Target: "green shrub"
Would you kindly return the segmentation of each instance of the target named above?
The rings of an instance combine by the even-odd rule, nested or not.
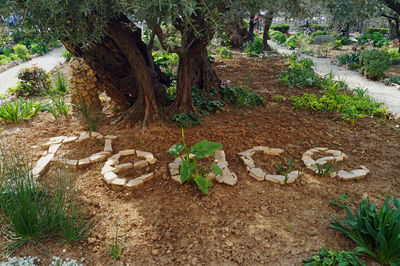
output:
[[[33,43],[30,48],[29,50],[31,54],[37,54],[42,55],[48,52],[49,50],[48,44],[44,42],[40,42],[38,43]]]
[[[237,87],[225,86],[221,86],[219,91],[221,95],[223,100],[232,104],[236,105],[237,107],[252,106],[259,106],[264,104],[264,100],[261,96],[251,92],[248,90],[243,88]]]
[[[153,52],[153,55],[152,53],[154,64],[155,64],[161,68],[168,77],[172,78],[174,75],[174,69],[178,64],[179,60],[179,56],[175,53],[165,53],[167,52],[161,53]]]
[[[270,28],[271,30],[280,31],[282,33],[287,33],[285,34],[289,33],[290,25],[288,24],[272,24]]]
[[[370,204],[368,197],[361,202],[359,210],[353,214],[349,207],[345,204],[347,218],[337,220],[331,216],[332,221],[331,226],[332,228],[341,232],[354,241],[359,246],[355,249],[360,255],[372,258],[383,265],[400,265],[400,203],[395,196],[391,201],[388,196],[382,206],[378,211],[375,203]],[[389,200],[393,207],[389,204]]]
[[[293,101],[293,107],[296,109],[317,111],[336,112],[342,114],[342,119],[349,121],[353,124],[357,118],[361,118],[370,115],[379,117],[387,115],[387,111],[385,107],[383,107],[383,103],[379,103],[369,97],[364,90],[357,89],[350,95],[340,92],[341,89],[338,83],[331,83],[329,84],[321,84],[325,89],[324,94],[321,96],[306,93],[301,96],[293,96],[289,99]]]
[[[349,45],[353,43],[353,41],[352,41],[348,38],[345,36],[339,36],[341,37],[337,37],[336,39],[341,41],[342,43],[342,45]]]
[[[33,67],[21,69],[18,75],[19,82],[17,86],[8,90],[10,93],[17,96],[31,96],[38,95],[49,90],[51,85],[49,74],[46,74],[45,70],[36,66],[31,66]]]
[[[54,239],[59,236],[63,237],[67,231],[73,233],[73,235],[68,234],[70,241],[81,240],[87,237],[93,227],[93,220],[88,220],[76,202],[71,189],[71,181],[65,171],[60,169],[56,174],[56,184],[51,188],[42,183],[39,183],[32,174],[32,163],[29,156],[21,151],[21,147],[2,142],[0,146],[0,221],[1,224],[0,231],[3,237],[0,244],[4,248],[8,254],[12,254],[26,244],[35,245],[39,244],[45,239]],[[68,221],[74,221],[74,223],[68,223]]]
[[[0,55],[0,65],[4,65],[7,64],[12,61],[10,57],[4,55]]]
[[[333,49],[339,50],[342,46],[342,41],[340,40],[335,40],[333,43]]]
[[[389,82],[394,83],[400,85],[400,76],[395,77],[389,78]]]
[[[82,95],[80,95],[81,100],[79,105],[73,104],[72,106],[78,109],[82,114],[85,118],[88,123],[89,129],[92,131],[96,131],[101,120],[103,114],[102,112],[98,113],[93,109],[93,104],[92,102],[86,103]]]
[[[333,36],[327,35],[318,35],[313,38],[313,43],[316,44],[320,45],[328,43],[331,43],[335,41],[335,38]]]
[[[72,57],[72,54],[67,50],[63,50],[63,52],[61,54],[62,57],[65,58],[65,59],[68,63],[71,59]]]
[[[60,118],[61,116],[68,117],[68,114],[70,109],[70,105],[66,104],[63,96],[57,96],[53,95],[52,94],[51,99],[52,100],[49,106],[49,110],[53,115],[56,120]]]
[[[220,110],[224,110],[224,104],[220,100],[213,96],[217,94],[218,93],[214,90],[211,91],[209,96],[205,97],[203,93],[199,88],[195,87],[192,90],[192,99],[193,103],[197,110],[198,110],[203,113],[207,114],[210,112],[214,112]]]
[[[360,55],[360,59],[361,73],[365,76],[372,79],[376,80],[380,79],[384,77],[384,71],[386,71],[390,66],[391,62],[388,56],[382,52],[378,50],[370,50],[368,51],[363,51]]]
[[[176,114],[171,117],[171,121],[179,126],[179,127],[184,128],[191,126],[198,125],[202,124],[202,117],[200,113],[187,113],[189,114],[183,113],[178,113],[180,114]]]
[[[326,26],[322,24],[310,24],[310,28],[316,30],[325,30]]]
[[[252,42],[248,42],[244,50],[247,55],[250,56],[257,56],[262,53],[263,53],[264,46],[263,39],[260,37],[256,36]]]
[[[16,122],[16,123],[22,120],[28,120],[40,111],[44,109],[44,105],[40,103],[36,103],[32,100],[28,99],[24,103],[21,97],[19,100],[13,102],[5,103],[1,105],[0,106],[0,120],[6,121],[9,122]]]
[[[270,30],[269,35],[270,39],[278,43],[278,44],[282,44],[286,42],[287,38],[286,35],[279,31]]]
[[[232,59],[233,57],[233,55],[230,49],[228,48],[230,47],[226,47],[222,46],[224,47],[219,47],[217,51],[220,56],[225,59]]]
[[[313,41],[316,36],[323,35],[328,35],[328,31],[324,30],[318,30],[314,32],[313,32],[310,37],[311,41]]]
[[[373,46],[378,48],[388,45],[389,41],[384,35],[379,32],[374,32],[376,33],[361,35],[356,37],[357,41],[360,45],[371,43],[372,43]]]
[[[56,75],[54,83],[52,92],[58,94],[64,95],[65,94],[69,91],[69,86],[65,76],[61,69],[58,68],[56,72]]]
[[[293,50],[298,47],[298,41],[299,41],[297,37],[298,36],[293,35],[288,38],[287,39],[283,45],[288,48],[288,49]]]
[[[289,68],[285,70],[278,76],[278,80],[285,84],[286,87],[292,88],[296,86],[301,88],[309,86],[318,86],[320,83],[320,79],[313,69],[314,64],[312,60],[308,58],[304,59],[299,59],[299,54],[293,53],[289,58],[289,64],[290,62]]]
[[[366,31],[367,34],[372,34],[377,32],[382,34],[383,35],[387,35],[389,32],[389,28],[380,28],[368,27]]]
[[[360,52],[355,52],[351,54],[347,54],[339,56],[338,57],[338,61],[340,66],[347,66],[349,69],[354,70],[360,68],[360,62],[359,58],[360,56]]]
[[[333,250],[329,251],[324,249],[320,249],[318,253],[315,253],[309,258],[304,261],[304,266],[335,266],[339,265],[343,266],[347,265],[352,266],[365,266],[358,257],[358,253],[349,251],[337,251]]]
[[[29,58],[29,52],[26,46],[22,44],[18,44],[14,46],[13,45],[13,49],[15,53],[20,59],[25,60]]]

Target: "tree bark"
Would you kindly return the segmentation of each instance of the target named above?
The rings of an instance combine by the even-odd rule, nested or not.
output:
[[[203,29],[203,34],[200,38],[193,30],[185,33],[185,38],[182,38],[181,45],[181,49],[177,51],[179,56],[178,75],[176,99],[169,109],[170,114],[196,112],[197,110],[193,104],[191,95],[193,86],[201,90],[204,96],[207,97],[212,87],[217,88],[221,82],[208,60],[207,46],[214,34],[214,30],[212,30],[212,26],[207,23],[203,17],[199,16],[193,16],[196,27]],[[181,29],[179,25],[177,29]]]
[[[160,89],[162,89],[166,81],[160,70],[155,67],[152,61],[152,57],[145,44],[142,42],[140,29],[136,28],[125,15],[120,15],[109,22],[104,38],[98,43],[93,45],[86,49],[81,48],[82,46],[73,46],[68,44],[68,41],[64,41],[66,48],[74,55],[78,57],[82,57],[85,61],[97,74],[97,87],[104,89],[121,110],[125,110],[125,116],[131,125],[140,120],[146,120],[154,116],[158,116],[159,110],[159,106],[163,104]]]
[[[273,18],[273,12],[269,11],[268,10],[265,14],[264,18],[264,22],[263,37],[264,51],[270,51],[272,50],[268,43],[269,37],[269,31],[272,24]]]
[[[229,37],[231,41],[231,46],[234,48],[240,48],[244,43],[249,41],[253,39],[252,38],[250,34],[244,26],[241,18],[228,26],[227,25],[226,33],[227,31]]]
[[[251,40],[254,40],[254,35],[255,23],[255,19],[254,21],[255,14],[251,14],[250,16],[249,25],[249,33],[251,37]]]

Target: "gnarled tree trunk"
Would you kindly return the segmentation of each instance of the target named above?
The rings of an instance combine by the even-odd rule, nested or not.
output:
[[[154,65],[149,54],[146,44],[142,42],[140,29],[136,28],[125,15],[120,15],[109,22],[104,38],[98,43],[93,45],[86,49],[76,46],[69,45],[68,41],[63,41],[66,48],[74,55],[78,57],[82,57],[85,61],[97,74],[97,84],[98,88],[104,89],[121,110],[125,110],[125,116],[130,124],[143,119],[146,121],[149,117],[157,116],[159,112],[159,106],[163,104],[163,98],[160,91],[166,82],[166,78],[162,74]]]
[[[229,37],[231,42],[231,46],[234,48],[240,48],[244,43],[252,40],[252,36],[251,35],[244,26],[241,18],[240,19],[235,21],[227,27],[226,31]]]
[[[272,24],[273,18],[273,12],[271,11],[267,11],[265,14],[264,18],[264,22],[263,37],[264,51],[270,51],[272,50],[268,43],[269,37],[269,31]]]

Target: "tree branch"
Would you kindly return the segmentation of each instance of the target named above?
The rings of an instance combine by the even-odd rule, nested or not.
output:
[[[162,30],[160,25],[159,24],[155,26],[153,32],[154,30],[154,32],[158,38],[163,49],[169,52],[171,52],[176,53],[181,56],[182,54],[181,48],[177,46],[176,46],[171,49],[164,43],[165,39],[164,34]]]

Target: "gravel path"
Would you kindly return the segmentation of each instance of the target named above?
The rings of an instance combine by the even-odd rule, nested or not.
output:
[[[335,75],[335,79],[345,81],[350,88],[358,88],[367,89],[370,96],[376,100],[380,102],[384,102],[388,108],[389,111],[395,114],[400,115],[400,91],[394,87],[390,86],[386,86],[385,83],[372,81],[367,79],[357,72],[346,69],[347,68],[340,67],[331,63],[329,58],[319,58],[311,57],[304,55],[302,56],[310,58],[315,62],[315,71],[320,75],[325,75],[331,72]],[[281,54],[290,54],[294,52],[293,50],[289,50],[273,42],[269,41],[270,46]]]
[[[50,52],[44,55],[18,65],[1,73],[0,74],[0,94],[5,94],[8,88],[15,85],[18,81],[17,77],[19,70],[25,67],[29,67],[35,64],[40,67],[45,69],[47,71],[51,70],[60,63],[62,63],[66,60],[61,56],[62,51],[66,48],[61,47],[60,48],[56,48]]]

